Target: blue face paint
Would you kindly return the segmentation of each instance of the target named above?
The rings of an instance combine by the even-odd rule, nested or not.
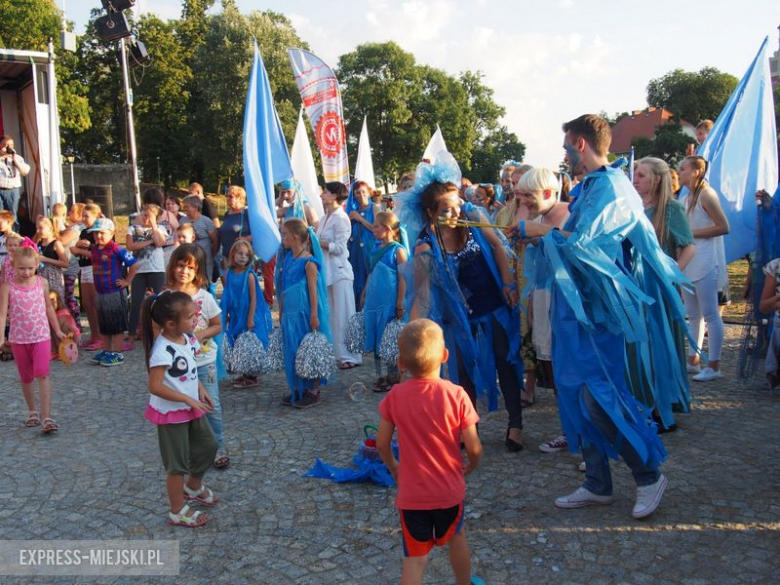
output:
[[[577,167],[580,161],[580,157],[579,154],[574,146],[570,144],[564,144],[564,148],[568,156],[569,161],[570,171],[573,174],[577,174]]]

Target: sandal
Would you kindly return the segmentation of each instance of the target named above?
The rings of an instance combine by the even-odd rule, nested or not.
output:
[[[13,354],[11,352],[7,351],[0,351],[0,361],[5,362],[14,360]]]
[[[359,367],[360,364],[349,362],[342,362],[338,367],[339,370],[346,370],[355,369],[353,368]]]
[[[184,500],[191,500],[203,505],[211,507],[217,505],[219,502],[219,498],[214,495],[213,491],[208,488],[204,485],[202,485],[201,489],[197,491],[190,488],[185,483],[184,488]],[[203,497],[204,491],[207,495]]]
[[[35,427],[40,425],[40,417],[38,411],[30,411],[24,426],[29,427]]]
[[[248,389],[252,388],[259,387],[260,384],[257,378],[242,377],[236,380],[233,384],[233,389]]]
[[[230,463],[230,458],[226,454],[222,452],[218,452],[214,461],[214,467],[218,469],[223,469],[228,467]]]
[[[203,526],[209,521],[208,517],[200,511],[195,511],[190,515],[186,515],[190,510],[189,504],[185,504],[177,515],[172,512],[168,513],[167,523],[174,526],[180,526],[193,528]]]
[[[49,418],[45,418],[43,421],[43,425],[41,431],[42,433],[47,434],[54,432],[60,429],[57,424],[53,419]]]

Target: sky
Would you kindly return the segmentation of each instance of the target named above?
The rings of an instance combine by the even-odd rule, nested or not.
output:
[[[633,111],[645,108],[647,82],[678,68],[693,72],[710,65],[741,78],[766,36],[770,36],[769,54],[778,50],[780,3],[775,0],[704,0],[637,2],[609,2],[600,0],[308,0],[236,0],[241,12],[270,9],[285,14],[314,53],[335,69],[340,55],[353,51],[360,43],[394,41],[418,61],[456,75],[463,70],[482,71],[485,85],[494,90],[494,100],[507,110],[502,121],[526,146],[525,162],[556,169],[563,158],[561,124],[584,113]],[[92,8],[101,6],[100,0],[55,0],[82,34]],[[137,0],[136,8],[142,12],[152,11],[165,20],[181,16],[181,0]]]

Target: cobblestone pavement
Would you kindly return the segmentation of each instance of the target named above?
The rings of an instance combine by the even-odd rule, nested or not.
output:
[[[127,364],[110,370],[82,363],[68,370],[58,362],[53,365],[54,414],[62,429],[51,438],[24,426],[25,410],[13,363],[0,364],[0,389],[5,407],[0,417],[3,465],[0,474],[0,539],[178,539],[181,547],[181,577],[156,578],[158,582],[295,584],[390,583],[399,579],[402,552],[393,490],[362,484],[341,484],[301,477],[317,458],[346,467],[356,451],[364,424],[376,422],[379,396],[371,392],[360,403],[351,400],[346,389],[356,381],[371,387],[374,376],[373,361],[340,376],[325,390],[322,406],[301,412],[278,404],[285,384],[281,375],[266,376],[260,389],[242,391],[222,386],[226,440],[232,457],[230,469],[208,473],[206,480],[223,500],[210,514],[213,522],[198,530],[169,527],[164,521],[168,503],[154,428],[141,417],[147,400],[145,371],[139,349],[127,354]],[[652,583],[656,584],[767,583],[780,581],[780,456],[777,437],[780,396],[765,389],[760,381],[745,390],[734,381],[738,329],[732,327],[724,358],[725,381],[695,385],[693,414],[679,416],[680,431],[664,437],[670,456],[663,469],[671,481],[660,509],[650,518],[638,522],[630,517],[635,491],[629,472],[621,463],[613,465],[616,497],[613,506],[572,510],[555,509],[553,499],[576,488],[582,480],[575,455],[539,453],[536,445],[559,434],[554,394],[543,389],[535,406],[525,411],[525,451],[515,454],[504,452],[505,412],[484,416],[480,431],[486,452],[481,468],[468,479],[467,523],[475,570],[489,584],[552,583]],[[86,582],[114,583],[153,582],[152,578],[0,578],[3,583]],[[445,551],[436,550],[429,566],[426,583],[453,583]]]

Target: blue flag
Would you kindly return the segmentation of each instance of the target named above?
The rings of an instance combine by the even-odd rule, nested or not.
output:
[[[755,191],[765,189],[771,193],[778,184],[778,163],[777,138],[770,72],[766,52],[769,41],[766,37],[756,56],[720,114],[707,138],[698,150],[698,154],[710,161],[708,180],[715,191],[719,194],[722,206],[730,224],[730,232],[725,238],[726,261],[731,262],[756,249],[756,214]]]
[[[248,211],[255,253],[264,261],[270,261],[277,252],[281,242],[275,210],[274,185],[293,176],[288,150],[277,113],[275,109],[268,77],[256,41],[254,47],[254,58],[249,83],[244,115],[244,131],[243,158]]]

